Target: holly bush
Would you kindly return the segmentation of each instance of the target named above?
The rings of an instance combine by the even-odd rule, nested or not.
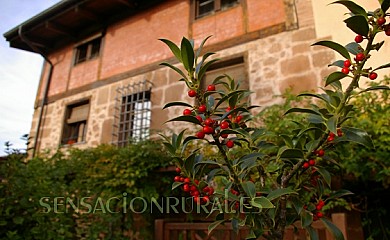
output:
[[[198,130],[197,134],[188,136],[185,131],[165,137],[165,145],[176,161],[180,174],[174,178],[173,189],[180,188],[191,196],[195,204],[211,209],[216,221],[209,225],[209,233],[220,224],[229,221],[236,232],[243,225],[250,229],[247,239],[253,239],[261,236],[270,239],[283,239],[285,227],[300,222],[301,226],[306,229],[312,239],[318,239],[317,233],[311,226],[314,221],[321,221],[334,235],[336,239],[343,239],[342,233],[327,219],[325,210],[332,201],[350,193],[345,190],[331,190],[331,177],[338,162],[331,157],[337,145],[352,142],[370,148],[374,147],[372,140],[364,130],[350,126],[348,123],[355,118],[353,114],[355,108],[353,100],[359,93],[359,84],[362,79],[376,80],[378,70],[390,67],[389,63],[374,68],[366,66],[369,61],[371,51],[379,51],[385,42],[375,42],[376,35],[384,33],[390,35],[390,24],[385,24],[390,1],[380,1],[380,8],[373,12],[369,12],[352,1],[337,1],[333,3],[343,5],[349,9],[350,15],[345,21],[347,27],[357,34],[356,40],[344,46],[332,41],[322,41],[312,44],[329,48],[341,55],[341,59],[329,65],[340,68],[325,78],[322,93],[302,93],[298,97],[316,99],[307,107],[294,107],[287,110],[284,115],[297,114],[304,114],[304,121],[292,121],[287,125],[290,130],[287,134],[276,136],[270,130],[254,126],[251,111],[255,106],[251,106],[247,101],[250,91],[239,88],[239,83],[227,75],[219,76],[204,90],[202,82],[209,66],[218,60],[208,60],[214,53],[201,54],[207,37],[195,51],[194,41],[183,38],[179,46],[166,39],[160,39],[166,44],[185,70],[168,63],[161,64],[171,68],[179,74],[188,88],[189,102],[169,102],[165,107],[186,107],[182,115],[169,120],[193,124]],[[213,147],[218,154],[215,158],[202,155],[201,149],[186,150],[193,141],[201,141]],[[363,92],[390,88],[387,86],[379,85],[364,89]]]
[[[27,160],[25,156],[20,154],[12,154],[0,162],[0,239],[130,239],[153,239],[153,218],[162,217],[155,212],[146,211],[142,215],[142,219],[138,221],[139,216],[129,209],[131,200],[135,198],[143,198],[149,205],[152,197],[158,199],[162,196],[166,196],[171,192],[164,187],[170,183],[173,173],[156,171],[161,168],[172,165],[172,159],[167,155],[161,152],[162,143],[153,141],[144,141],[121,148],[107,145],[102,145],[95,148],[80,150],[75,148],[68,151],[60,150],[51,156],[42,156]]]

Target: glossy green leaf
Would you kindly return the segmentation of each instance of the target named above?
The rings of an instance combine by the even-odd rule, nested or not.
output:
[[[256,191],[254,183],[250,181],[246,181],[241,184],[247,196],[251,197],[249,198],[254,198],[256,194]]]
[[[208,96],[207,101],[207,109],[210,110],[212,109],[215,103],[215,98],[212,96]]]
[[[344,236],[340,229],[331,222],[325,218],[321,218],[321,220],[329,231],[332,233],[335,239],[336,240],[344,240]]]
[[[301,201],[302,200],[298,198],[300,197],[293,197],[291,198],[290,199],[290,200],[292,204],[298,215],[302,213],[301,212],[303,209],[305,204]]]
[[[341,72],[334,72],[330,74],[325,80],[325,86],[327,86],[332,83],[340,80],[348,76],[348,75]]]
[[[271,203],[269,199],[266,198],[261,196],[262,197],[256,197],[251,199],[251,205],[258,208],[262,209],[263,208],[269,209],[270,208],[275,208],[275,206]]]
[[[317,230],[315,230],[312,226],[308,225],[310,226],[305,227],[306,231],[309,233],[310,239],[311,240],[319,240],[319,238]]]
[[[348,44],[345,47],[348,51],[354,55],[358,54],[358,53],[362,52],[362,48],[359,44],[355,42],[352,42]]]
[[[308,113],[318,115],[320,115],[320,113],[316,111],[311,109],[301,108],[291,108],[289,109],[283,114],[286,115],[290,113]]]
[[[348,8],[353,14],[358,15],[362,15],[366,17],[367,17],[367,13],[364,8],[357,4],[352,1],[342,0],[343,1],[338,1],[331,3],[334,4],[341,4]]]
[[[355,128],[349,127],[342,127],[343,137],[336,140],[341,141],[349,141],[357,143],[365,146],[369,148],[374,148],[374,146],[372,140],[368,134],[363,130]]]
[[[173,190],[178,187],[184,184],[182,183],[184,182],[173,182],[172,187],[171,191],[172,190]]]
[[[390,68],[390,63],[389,63],[382,65],[374,69],[373,71],[380,70],[378,69]]]
[[[369,26],[366,17],[359,15],[355,15],[343,21],[347,24],[348,29],[349,28],[357,34],[359,34],[363,36],[367,36],[369,32]]]
[[[333,116],[328,119],[326,124],[328,129],[332,132],[335,133],[337,133],[337,126],[338,116],[336,115],[334,116]]]
[[[328,67],[332,66],[336,66],[342,68],[344,67],[344,61],[342,60],[338,60],[330,64],[328,64]]]
[[[278,158],[288,158],[286,159],[296,158],[300,159],[304,158],[304,154],[302,150],[298,149],[284,149],[278,153]]]
[[[341,54],[344,58],[349,59],[351,59],[348,51],[345,47],[337,43],[332,41],[324,40],[325,41],[320,41],[313,44],[313,46],[317,45],[320,46],[324,46],[332,49],[336,51]]]
[[[200,45],[196,53],[195,58],[198,58],[200,55],[202,51],[203,47],[205,43],[211,36],[211,35],[209,36],[204,39],[203,40]]]
[[[308,152],[312,152],[316,147],[317,149],[319,142],[320,144],[320,138],[314,140],[312,140],[308,142],[305,146],[305,147]]]
[[[330,174],[326,169],[322,168],[318,168],[317,170],[323,178],[326,183],[330,188],[331,185],[331,176]]]
[[[329,200],[332,199],[337,199],[344,196],[348,195],[352,195],[355,194],[351,192],[351,191],[343,189],[342,189],[340,190],[339,190],[331,194],[330,195],[327,199]]]
[[[305,227],[310,226],[313,221],[313,217],[311,213],[309,211],[305,210],[303,210],[300,215],[301,219],[301,224],[304,229]]]
[[[163,108],[164,109],[174,106],[184,106],[192,108],[192,105],[189,104],[185,102],[170,102],[166,104]]]
[[[203,76],[207,70],[210,66],[211,65],[215,62],[219,60],[220,59],[214,59],[210,61],[205,64],[200,68],[198,76],[197,75],[198,81],[202,80]]]
[[[376,86],[370,87],[358,93],[369,92],[367,91],[382,90],[390,90],[390,87],[389,86],[380,85]]]
[[[269,193],[267,197],[267,199],[271,201],[284,195],[298,194],[297,193],[297,192],[289,188],[284,188],[280,189],[277,189],[270,192]]]
[[[381,8],[383,12],[387,12],[387,11],[390,7],[390,1],[388,0],[380,0],[382,1],[381,4]]]
[[[224,220],[219,220],[217,221],[216,221],[212,223],[208,226],[208,235],[210,235],[210,234],[216,227],[226,221]]]
[[[191,42],[187,39],[183,37],[181,43],[181,58],[185,69],[189,72],[193,72],[194,60],[194,51]]]
[[[165,43],[170,49],[174,55],[180,62],[182,61],[181,58],[181,53],[179,47],[171,41],[166,39],[158,39],[161,41]]]
[[[160,65],[166,66],[169,67],[175,71],[183,77],[183,79],[186,79],[187,81],[187,77],[183,72],[183,71],[176,67],[168,63],[161,63]]]
[[[168,122],[179,121],[193,123],[199,125],[201,125],[198,119],[193,116],[181,116],[174,118],[167,121]]]

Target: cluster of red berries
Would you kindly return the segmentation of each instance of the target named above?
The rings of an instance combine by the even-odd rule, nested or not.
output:
[[[330,132],[327,138],[327,141],[330,142],[334,141],[334,140],[336,136],[336,134],[335,134],[332,132]],[[343,133],[341,129],[337,129],[337,134],[338,137],[342,137],[343,135]]]
[[[312,166],[315,166],[316,163],[314,159],[311,159],[303,163],[302,167],[305,169],[306,169]]]
[[[382,28],[387,36],[390,36],[390,24],[385,25],[386,21],[387,20],[383,17],[379,17],[376,22],[379,27]]]
[[[348,59],[344,61],[343,67],[341,71],[342,73],[347,74],[351,71],[350,68],[352,65],[351,61]],[[362,52],[360,52],[356,54],[355,59],[356,62],[360,62],[366,59],[366,57],[364,53]],[[368,78],[372,80],[375,80],[377,77],[378,76],[376,72],[371,72],[368,74]],[[362,35],[357,35],[355,38],[355,42],[358,43],[364,42],[363,41],[364,39]]]
[[[324,201],[320,199],[315,205],[315,209],[312,212],[313,216],[313,220],[315,221],[323,217],[324,217],[324,213],[321,211],[324,206],[325,206],[325,202]],[[308,208],[306,204],[304,207],[304,209],[307,209]]]
[[[178,175],[174,177],[174,181],[177,182],[183,182],[182,191],[187,192],[194,198],[194,202],[198,204],[205,204],[209,202],[210,200],[209,196],[210,196],[214,193],[214,189],[212,187],[206,186],[202,189],[200,189],[199,184],[199,180],[195,179],[192,183],[190,178]],[[177,166],[176,171],[177,173],[181,173],[181,169]]]
[[[220,130],[229,129],[230,125],[229,121],[223,120],[219,122],[209,117],[205,118],[204,116],[207,111],[207,105],[202,104],[197,107],[197,112],[187,108],[183,110],[183,116],[190,116],[194,114],[197,119],[202,125],[202,129],[194,135],[199,139],[204,139],[206,135],[213,135],[218,127]],[[234,145],[234,140],[228,139],[229,135],[227,134],[221,134],[220,137],[224,138],[224,143],[228,148],[232,148]],[[240,123],[243,118],[241,115],[234,116],[230,114],[228,117],[232,123]],[[193,89],[188,90],[188,96],[193,98],[194,97],[198,97],[198,93]],[[216,89],[215,85],[211,84],[212,85],[208,85],[206,91],[208,92],[217,90]],[[227,112],[231,111],[230,106],[226,110]]]

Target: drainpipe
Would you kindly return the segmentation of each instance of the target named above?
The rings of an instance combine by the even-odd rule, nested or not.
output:
[[[22,31],[22,25],[20,25],[18,29],[18,34],[22,41],[26,43],[31,49],[37,53],[39,53],[49,65],[49,70],[46,82],[44,89],[44,93],[39,105],[40,109],[39,116],[36,128],[36,133],[34,138],[34,142],[32,152],[32,157],[34,158],[36,154],[38,145],[37,144],[39,137],[40,130],[42,122],[44,106],[47,104],[48,93],[52,77],[52,73],[54,65],[53,64],[47,56],[39,49],[34,46],[33,42],[26,38]]]

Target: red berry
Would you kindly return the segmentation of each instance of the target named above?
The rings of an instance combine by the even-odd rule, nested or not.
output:
[[[194,192],[197,191],[197,187],[193,185],[190,187],[190,190]]]
[[[205,132],[201,131],[200,131],[196,133],[196,137],[199,139],[203,139],[205,136]]]
[[[198,196],[194,196],[194,202],[196,202],[199,206],[200,202],[200,197]]]
[[[229,128],[229,123],[226,121],[222,121],[220,124],[221,129],[225,129]]]
[[[235,120],[237,120],[234,122],[238,123],[244,118],[240,115],[238,116],[237,116]]]
[[[221,134],[220,136],[223,138],[228,138],[229,134]]]
[[[183,114],[184,116],[188,116],[192,114],[192,111],[189,109],[185,109],[184,111],[183,109]]]
[[[317,212],[316,215],[318,218],[322,218],[324,216],[322,212]]]
[[[191,97],[195,97],[197,94],[198,93],[194,90],[192,89],[188,91],[188,96]]]
[[[190,190],[189,184],[184,184],[183,186],[183,190],[186,192],[189,192]]]
[[[208,126],[212,126],[214,124],[214,120],[210,119],[212,118],[207,118],[204,122],[205,125]]]
[[[314,159],[310,159],[308,162],[310,166],[314,166],[315,164],[315,160]]]
[[[328,142],[330,142],[334,141],[334,136],[329,136],[327,139]]]
[[[355,42],[357,43],[361,43],[363,41],[363,37],[361,35],[357,35],[355,38]]]
[[[350,70],[348,69],[350,68],[345,67],[343,68],[342,68],[341,72],[345,74],[348,74]]]
[[[212,127],[208,126],[204,126],[203,128],[203,132],[206,134],[213,134],[214,133],[214,129]]]
[[[339,137],[343,136],[343,133],[341,129],[339,129],[341,128],[337,129],[337,136]]]
[[[319,207],[320,206],[324,206],[325,204],[325,203],[321,198],[318,202]]]
[[[318,154],[316,155],[320,157],[324,156],[325,152],[323,149],[319,149],[316,154]]]
[[[203,192],[208,193],[210,190],[211,189],[207,186],[203,188]]]
[[[203,121],[202,117],[198,115],[196,117],[199,122],[202,123]]]
[[[178,167],[174,170],[178,173],[182,172],[180,171],[182,170]]]
[[[199,180],[197,179],[195,179],[194,182],[196,185],[199,185]]]
[[[226,109],[226,113],[227,112],[231,111],[231,107],[227,107]]]
[[[386,23],[386,19],[383,17],[381,17],[377,19],[377,23],[380,27],[381,26]]]
[[[180,177],[180,182],[184,182],[184,177]]]
[[[200,192],[196,190],[193,192],[193,196],[200,196]]]
[[[208,196],[203,196],[202,199],[203,204],[204,203],[208,203],[210,201]]]
[[[364,53],[358,53],[356,56],[356,60],[358,61],[362,61],[366,58],[365,57]]]
[[[200,105],[198,109],[199,112],[202,113],[206,112],[207,108],[205,105]]]
[[[208,193],[210,194],[208,195],[212,195],[214,192],[214,190],[211,186]]]
[[[377,73],[373,72],[372,71],[369,75],[369,79],[374,80],[377,78]]]
[[[174,179],[175,182],[180,182],[180,176],[175,176]]]
[[[344,67],[349,68],[351,65],[351,61],[348,59],[344,61]]]
[[[305,162],[302,167],[305,169],[309,168],[309,166],[310,166],[308,162]]]
[[[388,36],[390,36],[390,26],[389,24],[385,31],[385,34]]]
[[[186,183],[190,183],[190,178],[185,178],[184,181]]]
[[[234,141],[230,140],[229,139],[226,143],[226,145],[228,148],[232,148],[234,145]]]
[[[208,85],[207,90],[208,91],[215,91],[216,88],[215,85],[211,84],[212,85]]]
[[[329,137],[333,137],[334,139],[335,135],[333,132],[330,132],[329,135]]]
[[[317,205],[316,208],[316,210],[320,211],[321,210],[323,206],[319,205]]]

